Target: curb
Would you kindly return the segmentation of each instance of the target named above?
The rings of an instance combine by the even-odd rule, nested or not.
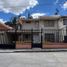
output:
[[[35,52],[67,52],[67,49],[43,49],[39,50],[38,48],[38,50],[32,49],[19,49],[21,50],[17,49],[15,50],[0,50],[0,53],[17,53],[28,52],[32,52],[30,53]]]

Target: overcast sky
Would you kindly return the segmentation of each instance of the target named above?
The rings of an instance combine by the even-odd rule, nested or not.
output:
[[[22,16],[26,16],[26,18],[29,12],[33,17],[43,16],[47,15],[48,16],[53,15],[56,11],[56,7],[59,11],[59,15],[67,15],[67,0],[0,0],[0,21],[8,21],[12,18],[10,17],[21,14]]]

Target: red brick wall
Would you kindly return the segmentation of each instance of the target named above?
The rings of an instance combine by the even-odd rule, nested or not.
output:
[[[42,48],[67,48],[67,43],[49,43],[45,44],[45,42],[42,46]]]
[[[16,49],[26,49],[27,47],[27,49],[31,48],[31,43],[21,43],[23,44],[19,43],[21,44],[16,44]]]

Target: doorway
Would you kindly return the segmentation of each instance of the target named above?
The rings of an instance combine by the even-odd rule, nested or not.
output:
[[[32,37],[32,48],[42,48],[42,37],[40,33],[34,33]]]

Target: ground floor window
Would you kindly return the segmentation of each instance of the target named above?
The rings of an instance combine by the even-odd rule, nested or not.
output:
[[[55,37],[53,33],[45,33],[45,41],[54,42],[55,41]]]
[[[27,33],[26,33],[24,34],[23,35],[23,41],[30,41],[31,39],[31,34]]]

